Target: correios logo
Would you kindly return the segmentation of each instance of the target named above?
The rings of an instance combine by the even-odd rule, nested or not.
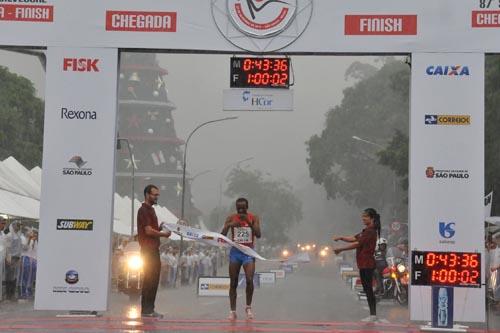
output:
[[[426,71],[427,75],[434,76],[470,76],[470,71],[468,66],[458,65],[431,65],[426,68]]]
[[[227,3],[229,16],[235,27],[246,35],[259,38],[266,38],[278,34],[287,28],[295,17],[297,6],[297,0],[228,0]]]
[[[63,70],[65,71],[82,72],[99,72],[98,63],[99,63],[99,59],[76,58],[64,58],[63,63]]]

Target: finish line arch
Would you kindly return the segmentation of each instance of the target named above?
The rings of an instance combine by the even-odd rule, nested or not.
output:
[[[8,47],[47,47],[47,92],[46,96],[39,270],[36,309],[73,310],[106,310],[109,276],[109,252],[102,254],[102,247],[110,248],[112,216],[115,132],[119,49],[145,50],[169,50],[210,53],[298,54],[412,54],[410,182],[410,246],[413,251],[451,251],[484,254],[484,233],[480,226],[483,219],[484,169],[484,53],[500,53],[500,18],[497,1],[441,0],[424,6],[416,0],[356,0],[345,2],[326,0],[289,0],[258,11],[233,0],[190,1],[124,0],[39,0],[0,4],[0,45]],[[456,321],[485,322],[485,288],[483,284],[478,288],[455,288]],[[411,289],[411,320],[430,320],[430,287],[413,285]],[[92,219],[94,228],[85,232],[56,230],[56,221],[62,219]],[[84,156],[89,162],[85,176],[69,176],[63,172],[70,156]],[[441,117],[469,117],[466,126],[445,126],[437,120]],[[78,283],[71,285],[65,281],[74,269],[80,273]],[[62,109],[74,111],[73,115],[92,114],[96,117],[73,117]],[[68,188],[79,189],[70,197],[66,192]],[[482,263],[483,282],[485,270]]]

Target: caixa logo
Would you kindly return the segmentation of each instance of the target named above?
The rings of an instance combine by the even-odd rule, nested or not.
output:
[[[444,222],[439,222],[439,232],[442,238],[449,239],[453,237],[454,237],[455,233],[455,224],[457,224],[452,222],[448,223]]]
[[[426,71],[427,75],[434,76],[470,76],[470,71],[468,66],[458,65],[453,66],[449,65],[444,66],[442,65],[432,65],[427,67]]]
[[[98,64],[100,59],[77,58],[64,58],[63,63],[63,71],[84,72],[99,72]]]

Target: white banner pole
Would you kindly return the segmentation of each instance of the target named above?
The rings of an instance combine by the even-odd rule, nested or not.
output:
[[[107,306],[110,277],[111,236],[113,217],[114,180],[116,133],[118,49],[98,49],[49,47],[47,51],[47,86],[45,110],[43,161],[43,178],[41,198],[39,254],[35,306],[36,310],[62,310],[105,311]]]
[[[484,258],[484,149],[484,54],[448,53],[413,53],[412,61],[410,140],[410,251],[468,252]],[[481,268],[482,276],[480,288],[466,288],[457,286],[454,291],[454,319],[458,322],[485,322],[485,272],[483,263]],[[431,286],[412,285],[410,295],[410,320],[431,320]],[[440,279],[443,284],[447,283],[444,273]],[[447,259],[443,255],[442,262]],[[412,275],[418,274],[415,270]]]

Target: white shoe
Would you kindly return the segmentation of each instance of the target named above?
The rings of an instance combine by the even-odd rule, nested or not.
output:
[[[247,320],[252,320],[254,319],[254,315],[250,306],[247,306],[246,308],[246,312]]]
[[[235,321],[237,318],[237,316],[236,311],[230,311],[229,315],[227,319],[231,321]]]
[[[377,316],[373,315],[369,315],[371,316],[365,318],[360,321],[364,322],[377,322],[378,319]]]

